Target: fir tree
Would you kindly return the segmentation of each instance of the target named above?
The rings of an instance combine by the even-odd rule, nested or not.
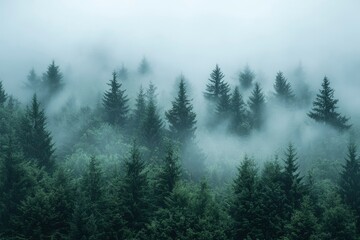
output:
[[[41,84],[41,79],[36,73],[34,69],[35,68],[31,69],[27,77],[27,82],[25,83],[25,87],[31,91],[32,93],[36,93],[38,92],[40,88],[42,83]]]
[[[348,123],[349,118],[344,116],[340,116],[342,115],[336,111],[337,107],[338,99],[334,99],[334,89],[331,88],[329,80],[325,77],[322,84],[322,88],[313,103],[313,108],[308,114],[308,116],[316,121],[321,123],[325,123],[335,127],[341,130],[345,130],[351,127]]]
[[[230,103],[230,131],[237,133],[241,135],[246,134],[249,128],[247,120],[247,112],[246,108],[245,103],[242,96],[239,91],[239,87],[235,87],[235,88],[232,95]]]
[[[0,83],[0,107],[4,107],[4,106],[6,102],[8,97],[3,87],[3,84],[1,80]]]
[[[142,87],[142,85],[139,90],[139,92],[136,99],[135,108],[132,115],[132,119],[131,123],[135,133],[136,136],[142,132],[140,131],[143,123],[145,119],[146,114],[146,100],[145,98],[146,96]]]
[[[261,209],[259,205],[260,201],[259,200],[258,178],[257,171],[254,161],[245,156],[245,157],[238,169],[238,173],[236,178],[234,181],[233,190],[234,198],[230,210],[230,215],[232,216],[233,222],[234,239],[256,239],[261,238]]]
[[[294,99],[294,95],[290,84],[284,76],[282,72],[278,72],[276,76],[274,87],[275,92],[275,96],[278,101],[286,103],[290,103]]]
[[[108,84],[110,87],[110,89],[104,93],[103,102],[104,109],[105,111],[106,119],[110,124],[117,125],[122,127],[126,123],[128,111],[129,111],[128,106],[127,104],[128,100],[127,96],[125,94],[125,90],[121,90],[122,84],[117,81],[117,76],[115,72],[113,72],[113,78]]]
[[[299,208],[304,189],[304,186],[302,182],[302,178],[298,172],[297,155],[296,151],[293,145],[290,143],[285,153],[284,165],[282,184],[283,190],[285,194],[286,198],[286,203],[288,218],[294,210]]]
[[[85,195],[85,196],[92,205],[92,208],[97,208],[100,203],[102,199],[102,173],[98,161],[93,155],[90,160],[89,164],[83,178],[83,187]]]
[[[126,81],[128,78],[128,74],[129,76],[128,71],[127,69],[124,65],[123,63],[119,71],[118,72],[118,76],[120,80]]]
[[[252,86],[255,75],[251,70],[247,64],[244,69],[239,75],[239,80],[242,88],[244,88],[246,90],[250,88]]]
[[[22,121],[21,130],[22,132],[21,143],[23,151],[25,157],[34,161],[38,164],[39,167],[44,167],[48,171],[52,171],[54,166],[54,145],[52,142],[52,138],[50,134],[46,128],[46,119],[43,108],[42,110],[39,102],[38,102],[36,94],[33,95],[31,106],[27,108],[25,115]]]
[[[48,67],[47,71],[43,75],[43,79],[42,83],[47,93],[50,97],[54,95],[55,94],[59,93],[62,89],[64,85],[63,80],[63,76],[61,72],[60,71],[59,66],[55,65],[55,63],[53,60],[52,62]]]
[[[261,88],[259,84],[257,83],[256,82],[254,89],[251,94],[249,98],[248,104],[250,109],[250,115],[252,123],[251,122],[252,126],[256,129],[259,129],[261,126],[264,120],[265,102],[265,98]]]
[[[348,151],[347,156],[345,159],[345,164],[342,171],[340,175],[341,176],[340,181],[340,194],[344,202],[355,212],[357,216],[360,216],[360,166],[356,146],[353,142],[348,145]],[[360,229],[360,221],[358,218],[357,222],[358,232]]]
[[[165,113],[165,118],[166,117],[170,124],[170,129],[174,137],[182,143],[190,139],[193,139],[196,128],[195,123],[196,125],[196,115],[194,111],[193,112],[193,107],[190,101],[186,92],[186,88],[184,78],[185,77],[181,76],[179,86],[178,95],[172,103],[172,108]]]
[[[150,73],[151,70],[150,65],[147,59],[144,57],[141,61],[138,68],[138,73],[142,75],[146,75],[146,74]]]
[[[225,120],[229,117],[231,109],[231,99],[230,88],[223,89],[225,90],[221,92],[216,106],[216,113],[219,120]]]
[[[229,85],[223,80],[224,76],[224,75],[221,71],[220,67],[216,64],[215,68],[210,75],[209,82],[206,86],[206,90],[204,94],[205,97],[212,102],[216,104],[219,100],[221,95],[225,92],[229,93]]]
[[[165,202],[166,198],[170,196],[171,193],[175,187],[176,183],[178,182],[180,178],[181,170],[179,165],[177,156],[175,154],[172,146],[169,146],[166,155],[162,164],[163,164],[158,174],[157,186],[155,192],[155,193],[159,200],[158,199],[158,204],[160,207],[164,207]]]
[[[145,112],[145,117],[142,125],[143,139],[146,145],[147,146],[151,149],[161,144],[162,140],[163,122],[159,115],[157,111],[156,101],[155,96],[154,87],[151,83],[147,94],[148,100]]]
[[[147,223],[149,214],[148,185],[147,173],[145,171],[145,164],[141,157],[138,147],[134,144],[130,152],[130,156],[125,162],[125,175],[123,181],[123,186],[122,201],[124,208],[124,219],[126,222],[126,226],[130,232],[137,232],[141,230],[145,225]]]

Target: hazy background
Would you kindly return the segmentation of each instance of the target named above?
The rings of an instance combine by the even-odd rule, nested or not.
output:
[[[358,93],[360,86],[360,1],[311,0],[299,1],[280,0],[276,1],[255,0],[249,1],[230,0],[226,1],[199,0],[169,1],[152,0],[148,1],[132,0],[126,1],[64,0],[60,1],[46,0],[0,0],[0,79],[9,93],[26,102],[27,97],[21,89],[30,69],[34,67],[38,74],[42,74],[53,59],[60,66],[67,88],[64,100],[76,95],[78,105],[86,105],[107,88],[106,82],[111,78],[111,72],[123,64],[131,71],[136,71],[140,60],[145,56],[150,62],[153,72],[148,78],[157,84],[162,112],[170,105],[176,77],[183,72],[190,84],[195,109],[201,119],[204,101],[202,94],[209,75],[217,62],[221,66],[228,82],[237,84],[237,74],[247,63],[256,72],[256,81],[260,81],[266,94],[270,93],[277,72],[281,70],[292,84],[292,72],[301,62],[306,75],[306,80],[313,92],[317,92],[324,76],[328,76],[335,91],[335,97],[340,99],[339,105],[342,113],[352,117],[353,125],[359,115],[360,97]],[[223,156],[223,152],[230,152],[232,158],[238,158],[245,152],[258,152],[259,141],[265,157],[290,140],[300,143],[307,143],[316,132],[304,123],[309,121],[304,110],[294,112],[281,122],[276,117],[269,120],[267,130],[260,135],[255,135],[245,145],[229,136],[215,136],[199,129],[197,134],[202,148],[210,147],[206,153],[212,156],[211,149],[219,147],[218,142],[223,142],[223,151],[217,149],[216,154]],[[129,89],[129,95],[132,99],[137,89]],[[295,140],[293,132],[298,134]],[[55,110],[61,105],[54,105]]]

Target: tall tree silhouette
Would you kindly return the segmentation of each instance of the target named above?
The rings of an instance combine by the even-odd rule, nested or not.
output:
[[[276,99],[280,101],[280,102],[289,103],[294,100],[294,95],[292,90],[291,85],[284,76],[282,72],[281,71],[277,73],[274,86],[275,94]]]
[[[351,127],[348,123],[349,118],[342,115],[336,111],[337,107],[338,99],[334,99],[334,90],[330,86],[330,81],[325,76],[322,85],[322,89],[320,89],[314,102],[313,101],[313,106],[312,110],[308,114],[308,116],[318,122],[325,123],[335,127],[341,130],[345,130]]]
[[[250,109],[250,116],[252,121],[252,125],[255,129],[259,129],[262,125],[264,120],[265,102],[265,98],[261,88],[259,84],[257,83],[256,82],[254,89],[251,94],[249,98],[248,104]]]

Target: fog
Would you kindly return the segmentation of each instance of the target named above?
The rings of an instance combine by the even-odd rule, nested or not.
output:
[[[141,83],[145,88],[151,80],[158,88],[161,114],[169,108],[173,97],[176,79],[183,73],[188,82],[198,120],[197,141],[210,160],[228,159],[227,161],[236,162],[246,153],[263,160],[271,158],[277,153],[281,154],[288,141],[294,142],[304,152],[325,131],[312,125],[306,114],[310,108],[294,110],[285,117],[280,118],[286,110],[274,108],[274,112],[269,118],[263,131],[254,133],[244,140],[224,133],[220,128],[210,133],[203,126],[206,116],[203,92],[209,75],[216,64],[220,66],[231,86],[238,84],[237,75],[247,63],[254,71],[268,99],[271,95],[276,72],[282,71],[291,84],[295,84],[293,74],[300,63],[306,75],[305,80],[313,94],[317,93],[324,76],[328,76],[339,100],[340,111],[351,118],[354,129],[358,128],[360,97],[360,54],[359,1],[317,1],[307,0],[298,2],[281,0],[275,1],[256,0],[252,1],[222,1],[204,0],[162,1],[158,0],[148,1],[131,0],[125,1],[66,0],[60,1],[35,0],[31,1],[19,0],[12,1],[0,0],[0,78],[8,92],[26,103],[29,97],[22,87],[31,68],[41,75],[53,59],[60,66],[66,86],[63,96],[47,111],[56,112],[71,98],[75,99],[78,106],[95,104],[107,86],[112,71],[120,68],[122,64],[130,70],[130,81],[138,81],[127,90],[129,97],[133,100]],[[152,70],[149,76],[139,80],[135,73],[143,56],[149,60]]]

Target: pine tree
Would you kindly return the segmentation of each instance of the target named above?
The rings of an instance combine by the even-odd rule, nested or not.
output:
[[[252,126],[256,129],[258,129],[261,127],[264,120],[265,102],[265,98],[261,88],[259,84],[255,82],[255,86],[249,98],[248,104],[250,109],[250,115],[252,123],[251,122]]]
[[[98,161],[93,155],[90,160],[89,164],[83,178],[83,187],[86,199],[92,204],[92,208],[97,208],[100,203],[102,199],[103,195],[102,190],[103,186],[102,185],[102,173]]]
[[[3,87],[3,84],[1,80],[0,83],[0,107],[4,107],[4,106],[6,102],[8,97]]]
[[[40,78],[36,73],[34,69],[35,68],[31,69],[27,77],[27,82],[25,83],[25,87],[31,91],[33,93],[37,93],[40,89],[42,83]]]
[[[260,205],[262,209],[262,228],[264,239],[279,239],[284,234],[285,216],[285,196],[284,192],[282,188],[282,175],[281,168],[279,163],[276,159],[275,161],[265,163],[264,168],[262,172],[260,184],[261,203]]]
[[[244,69],[239,75],[239,80],[242,87],[243,88],[246,90],[250,88],[252,86],[255,75],[251,70],[247,64]]]
[[[284,165],[282,184],[283,190],[285,194],[286,198],[287,215],[290,216],[294,210],[299,208],[304,190],[304,186],[302,182],[302,178],[298,172],[297,155],[296,151],[293,145],[290,143],[285,153]]]
[[[246,108],[245,103],[242,96],[239,91],[239,87],[235,87],[234,91],[231,98],[230,105],[230,131],[242,135],[246,134],[249,129],[247,128],[249,128],[247,120],[247,112]]]
[[[233,190],[234,198],[230,210],[230,214],[233,220],[234,239],[248,239],[246,238],[255,239],[261,238],[261,209],[259,205],[260,201],[259,200],[258,178],[257,171],[254,161],[245,156],[245,157],[238,169],[238,173],[236,178],[234,181]]]
[[[178,162],[178,158],[175,154],[172,146],[167,147],[167,151],[166,155],[162,164],[163,164],[158,174],[157,186],[155,192],[156,195],[158,199],[158,204],[160,207],[164,207],[166,198],[170,196],[171,193],[175,187],[176,183],[178,182],[180,178],[181,170]]]
[[[118,72],[118,76],[120,80],[126,81],[128,78],[128,74],[129,76],[128,71],[127,69],[124,65],[123,63],[119,71]]]
[[[141,157],[138,147],[134,144],[130,152],[130,156],[125,162],[125,175],[123,181],[123,186],[122,201],[124,208],[124,217],[128,230],[132,232],[138,232],[144,227],[148,220],[149,211],[148,188],[148,183],[147,174],[145,171],[145,164]]]
[[[160,145],[162,141],[163,123],[163,122],[158,113],[156,104],[155,93],[155,86],[151,83],[147,92],[147,99],[148,99],[145,111],[145,118],[142,125],[143,139],[147,147],[148,146],[151,150],[155,147]]]
[[[340,130],[345,130],[351,127],[348,123],[349,118],[344,116],[340,116],[342,115],[336,111],[337,107],[338,99],[334,99],[334,90],[330,86],[330,81],[325,76],[322,84],[322,88],[313,103],[313,108],[308,114],[308,116],[318,122],[328,124],[337,128]]]
[[[46,119],[43,108],[42,110],[39,102],[38,102],[36,94],[33,95],[31,106],[27,108],[25,115],[22,121],[21,129],[22,133],[21,143],[23,151],[25,158],[31,159],[37,163],[39,167],[44,167],[48,171],[52,172],[54,165],[54,145],[52,142],[52,138],[50,134],[46,128]]]
[[[138,69],[138,73],[142,75],[146,75],[146,74],[150,73],[151,70],[150,65],[147,59],[144,57],[141,61],[139,66]]]
[[[194,134],[196,129],[196,115],[194,111],[193,112],[193,107],[190,101],[186,92],[186,88],[184,78],[183,76],[180,76],[180,81],[179,86],[178,95],[172,103],[172,108],[164,114],[166,118],[169,122],[171,131],[173,136],[177,139],[182,143],[186,141],[194,138]]]
[[[127,104],[128,100],[127,96],[125,94],[125,90],[121,90],[122,84],[117,81],[117,76],[115,72],[113,72],[113,78],[108,84],[110,87],[110,89],[104,93],[103,102],[105,113],[106,120],[111,124],[116,125],[123,127],[126,122],[129,109]]]
[[[43,75],[43,79],[42,83],[44,87],[47,92],[48,96],[52,96],[55,94],[59,93],[62,89],[64,85],[63,80],[63,76],[61,72],[60,71],[59,66],[56,66],[54,61],[52,61],[52,62],[48,67],[47,71]]]
[[[342,171],[340,175],[341,176],[340,181],[340,194],[345,204],[346,204],[355,212],[358,217],[360,216],[360,166],[356,146],[353,142],[348,145],[348,151],[347,156],[345,159],[345,164]],[[358,232],[360,229],[360,221],[358,218],[357,224]]]
[[[216,106],[216,113],[219,120],[225,120],[229,117],[231,108],[231,99],[230,88],[223,89],[225,90],[221,92]]]
[[[221,95],[225,92],[229,92],[230,91],[228,83],[227,83],[222,79],[225,77],[220,68],[217,64],[215,68],[210,75],[209,82],[206,86],[206,90],[204,94],[205,98],[216,104],[217,104],[219,100]]]
[[[146,113],[145,115],[146,109],[146,100],[145,98],[146,96],[142,87],[142,85],[139,90],[139,92],[136,99],[135,108],[132,115],[132,122],[131,120],[132,127],[136,135],[140,134],[141,132],[142,125],[145,119]]]
[[[294,99],[294,95],[292,90],[291,85],[284,76],[282,72],[281,71],[277,73],[274,86],[275,92],[275,96],[278,101],[286,103],[291,103]]]

